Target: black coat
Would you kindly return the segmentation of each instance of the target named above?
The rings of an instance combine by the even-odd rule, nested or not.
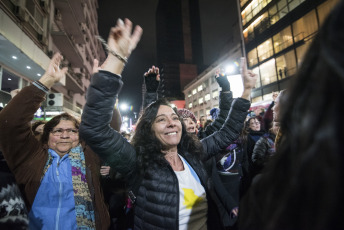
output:
[[[159,163],[154,163],[146,170],[144,175],[140,175],[140,166],[137,161],[135,149],[117,132],[109,127],[112,114],[112,109],[115,103],[115,99],[118,94],[123,83],[120,77],[105,71],[101,71],[92,77],[90,86],[87,93],[87,102],[85,106],[80,127],[80,135],[89,145],[98,154],[112,167],[117,171],[131,180],[140,179],[135,209],[135,229],[178,229],[179,209],[179,188],[177,178],[172,168],[167,161],[163,164]],[[203,145],[204,153],[204,157],[208,159],[220,150],[225,148],[236,139],[242,129],[245,118],[250,105],[250,101],[240,98],[233,101],[231,111],[223,127],[217,132],[201,141]],[[208,176],[202,161],[195,156],[180,148],[178,153],[183,156],[195,171],[206,191],[208,202],[208,227],[210,228],[216,224],[221,218],[217,208],[222,208],[219,200],[214,191],[212,181]]]

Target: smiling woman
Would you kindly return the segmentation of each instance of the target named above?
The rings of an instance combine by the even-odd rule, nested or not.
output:
[[[226,121],[218,132],[199,141],[197,136],[188,133],[184,123],[166,99],[160,99],[150,104],[143,112],[137,124],[135,133],[130,143],[116,131],[110,128],[109,124],[116,98],[123,84],[121,74],[125,64],[118,58],[110,54],[103,65],[103,70],[93,75],[87,94],[87,102],[85,106],[80,127],[80,135],[95,152],[113,168],[125,177],[132,190],[134,206],[134,226],[127,227],[137,229],[223,229],[223,224],[220,216],[224,212],[218,202],[219,198],[213,191],[212,183],[209,178],[203,161],[211,157],[220,150],[225,148],[236,139],[242,128],[250,103],[247,99],[251,90],[255,86],[256,76],[250,74],[246,71],[243,75],[245,90],[242,97],[234,100]],[[127,18],[124,22],[118,19],[116,27],[111,29],[108,44],[113,51],[128,58],[141,37],[142,29],[137,26],[132,34],[132,23]]]
[[[91,193],[90,188],[100,188],[100,182],[100,159],[92,150],[79,141],[78,129],[79,121],[71,115],[65,113],[55,117],[45,124],[41,139],[36,137],[30,124],[37,110],[45,99],[47,93],[52,86],[65,76],[67,69],[59,69],[62,58],[61,54],[55,54],[46,72],[39,81],[35,81],[32,85],[23,88],[8,104],[0,113],[0,147],[8,165],[14,174],[20,188],[23,188],[22,193],[25,197],[26,204],[29,211],[29,229],[49,229],[53,226],[63,226],[68,229],[86,228],[91,229],[109,229],[109,215],[104,201],[101,189],[96,189]]]

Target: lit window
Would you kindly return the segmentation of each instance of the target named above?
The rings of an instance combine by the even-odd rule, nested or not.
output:
[[[192,93],[194,96],[197,92],[197,89],[193,89]]]
[[[198,102],[199,100],[199,104],[202,104],[204,100],[203,98],[199,98]]]
[[[189,109],[192,108],[192,103],[189,103],[188,107]]]
[[[209,101],[210,99],[210,94],[208,94],[210,93],[206,94],[204,98],[205,98],[205,101]]]
[[[214,90],[212,93],[212,95],[213,99],[219,96],[219,94],[218,90]]]
[[[198,88],[198,92],[202,91],[203,89],[203,85],[199,85]]]

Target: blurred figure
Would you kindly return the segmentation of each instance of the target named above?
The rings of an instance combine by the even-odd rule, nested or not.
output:
[[[275,103],[275,101],[279,93],[277,92],[272,92],[272,101],[267,109],[264,114],[262,122],[264,130],[270,130],[271,126],[272,128],[273,117],[273,113],[272,109]]]
[[[121,135],[129,141],[130,141],[131,137],[131,134],[129,132],[123,131],[122,130]]]
[[[298,230],[304,229],[321,230],[330,230],[344,229],[344,184],[343,180],[344,174],[344,164],[343,143],[344,137],[342,117],[343,111],[344,77],[344,0],[339,3],[329,15],[310,46],[303,59],[303,63],[294,78],[291,86],[279,102],[281,106],[279,115],[275,117],[275,121],[280,121],[280,128],[283,132],[275,156],[266,164],[266,169],[252,186],[250,190],[242,200],[240,208],[240,227],[244,230],[285,230],[289,229]],[[275,104],[274,111],[278,110]]]
[[[252,155],[253,173],[252,177],[261,172],[261,171],[271,156],[272,157],[275,153],[275,140],[279,127],[279,123],[275,122],[273,122],[273,126],[269,131],[268,133],[263,134],[263,136],[256,142]]]
[[[212,118],[212,120],[214,120],[218,117],[219,111],[219,109],[218,108],[214,108],[210,110],[210,114]]]

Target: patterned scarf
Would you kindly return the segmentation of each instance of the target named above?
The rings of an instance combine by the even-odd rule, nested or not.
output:
[[[95,219],[94,210],[91,197],[86,178],[86,170],[85,157],[81,146],[80,144],[74,148],[70,150],[68,157],[70,161],[71,165],[72,175],[72,179],[74,195],[75,204],[76,220],[78,229],[82,229],[86,230],[91,229],[95,229]],[[42,179],[52,163],[52,157],[49,153],[49,156],[47,162],[44,168],[44,173]]]

